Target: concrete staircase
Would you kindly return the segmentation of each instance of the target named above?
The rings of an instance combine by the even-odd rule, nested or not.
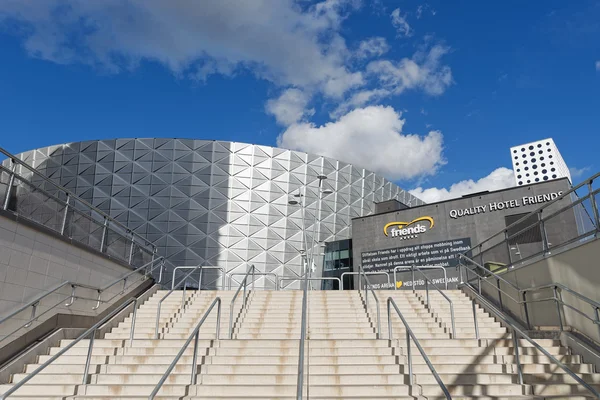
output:
[[[520,349],[526,385],[518,385],[512,338],[506,330],[480,307],[477,312],[481,339],[475,339],[471,301],[460,291],[445,291],[455,304],[457,338],[452,338],[449,308],[439,294],[431,294],[431,308],[426,309],[424,292],[400,291],[379,291],[381,318],[381,339],[376,338],[377,323],[375,302],[369,292],[369,310],[365,310],[364,291],[313,291],[309,293],[304,392],[304,399],[440,399],[444,397],[416,347],[412,345],[414,385],[409,384],[405,328],[392,309],[393,340],[388,337],[386,300],[392,296],[455,399],[531,399],[554,398],[584,399],[589,393],[528,343],[522,340]],[[190,385],[193,344],[189,347],[161,390],[157,399],[295,399],[296,393],[302,298],[302,291],[249,291],[246,307],[242,309],[241,293],[235,304],[233,339],[228,339],[229,307],[234,291],[188,291],[182,305],[182,292],[176,292],[163,302],[159,327],[160,339],[155,339],[155,324],[158,301],[167,291],[159,291],[138,308],[134,345],[129,344],[131,315],[103,338],[95,341],[88,383],[83,386],[82,379],[89,341],[84,339],[9,398],[20,399],[146,399],[160,378],[215,297],[222,297],[222,308],[220,341],[215,337],[216,309],[209,317],[200,331],[197,385]],[[541,345],[589,382],[600,385],[600,374],[595,374],[593,368],[553,340],[538,340]],[[71,341],[64,340],[47,355],[39,356],[36,364],[25,365],[23,374],[13,375],[13,382],[18,382]],[[11,385],[0,385],[1,394]]]

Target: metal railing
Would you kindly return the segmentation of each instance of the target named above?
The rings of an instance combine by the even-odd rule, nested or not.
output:
[[[348,275],[348,276],[361,275],[382,275],[386,276],[387,282],[389,287],[391,284],[389,274],[385,272],[377,271],[369,271],[365,272],[362,268],[363,267],[359,266],[363,272],[346,272],[341,274],[342,290],[344,289],[343,287],[344,277]]]
[[[0,163],[0,188],[5,187],[5,192],[0,191],[0,208],[17,214],[22,218],[44,226],[59,234],[86,246],[132,265],[138,265],[146,262],[157,253],[156,246],[109,215],[64,187],[57,184],[37,170],[0,147],[0,154],[7,156],[11,164],[10,169]],[[31,174],[31,179],[17,173],[17,166]],[[5,181],[4,176],[9,177]]]
[[[278,281],[278,276],[276,273],[272,272],[260,272],[256,270],[256,271],[253,272],[252,282],[253,288],[254,286],[255,280],[255,276],[273,276],[274,278],[273,282],[275,286],[275,290],[279,290]],[[245,276],[248,274],[240,273],[232,273],[230,274],[229,275],[229,279],[228,290],[232,289],[233,276]],[[238,283],[237,280],[236,283]]]
[[[205,271],[209,269],[219,270],[221,272],[222,280],[222,290],[225,290],[226,286],[226,280],[227,274],[224,269],[225,268],[214,266],[202,266],[202,270]],[[186,269],[196,269],[198,266],[178,266],[173,269],[171,284],[171,289],[173,289],[176,281],[175,277],[176,275],[176,271]],[[198,283],[198,289],[201,290],[202,286],[202,276],[201,274]]]
[[[305,346],[307,328],[308,320],[307,322],[308,284],[308,275],[310,275],[310,270],[308,267],[303,279],[304,282],[302,304],[302,312],[301,327],[299,347],[298,367],[296,400],[302,400],[303,396],[304,370]]]
[[[289,280],[293,281],[297,281],[299,280],[304,281],[305,279],[309,281],[327,281],[329,280],[334,281],[338,281],[339,285],[338,286],[338,290],[342,290],[341,279],[337,277],[331,277],[309,278],[292,278],[280,277],[279,280],[279,286],[280,290],[284,290],[289,286],[292,284],[289,284],[284,287],[281,284],[281,282]]]
[[[432,307],[431,307],[429,291],[429,283],[431,283],[436,291],[449,303],[452,329],[452,337],[456,339],[456,330],[455,321],[454,306],[452,300],[444,293],[432,282],[430,282],[430,278],[419,268],[415,266],[412,266],[413,278],[414,283],[414,274],[415,270],[423,275],[425,279],[426,300],[427,304],[427,308],[431,311]],[[412,291],[415,292],[414,284]]]
[[[508,269],[540,256],[544,256],[559,249],[588,240],[597,236],[600,231],[600,222],[597,199],[600,189],[594,190],[593,184],[600,176],[599,172],[576,186],[542,205],[500,231],[474,246],[463,254],[477,261],[482,265],[489,263]],[[571,222],[566,226],[570,229],[562,229],[549,235],[545,227],[549,223],[565,225],[565,221]],[[568,200],[569,204],[556,210],[548,209],[563,200]],[[587,193],[580,197],[577,190],[583,190]],[[572,224],[577,229],[572,229]]]
[[[159,339],[159,330],[161,309],[163,301],[167,298],[183,283],[182,298],[182,309],[184,308],[186,295],[186,291],[187,279],[198,269],[200,270],[200,274],[202,274],[202,266],[197,266],[191,271],[181,280],[168,292],[159,300],[157,310],[155,329],[155,339]]]
[[[57,359],[66,353],[74,346],[82,340],[88,337],[90,338],[86,360],[85,368],[83,374],[82,385],[88,384],[89,369],[93,350],[94,340],[97,330],[127,307],[133,304],[134,308],[132,319],[132,324],[130,334],[130,343],[133,338],[138,298],[130,298],[110,313],[95,324],[66,346],[62,348],[54,355],[28,375],[14,385],[0,396],[0,400],[4,400],[14,393],[26,383],[41,372]]]
[[[376,304],[377,322],[377,328],[376,337],[378,340],[381,336],[381,327],[380,308],[380,304],[378,298],[369,281],[367,275],[361,265],[359,265],[359,273],[363,272],[359,276],[359,287],[358,289],[360,293],[360,283],[361,277],[365,282],[364,287],[365,309],[366,312],[369,313],[369,304],[368,291],[370,291],[375,300]]]
[[[513,344],[515,348],[515,359],[518,374],[519,384],[524,384],[523,372],[519,357],[519,337],[526,340],[555,364],[564,371],[579,384],[583,386],[597,398],[600,399],[600,394],[595,388],[590,385],[540,345],[532,339],[522,330],[514,324],[506,317],[502,311],[496,309],[496,306],[481,295],[478,292],[470,283],[465,282],[463,286],[469,289],[472,294],[481,304],[485,306],[486,310],[491,312],[505,324],[512,329],[513,335]]]
[[[504,303],[503,299],[509,299],[516,304],[523,307],[523,311],[525,319],[525,323],[529,330],[532,328],[528,304],[538,303],[552,301],[556,303],[556,307],[560,331],[564,331],[565,307],[580,315],[595,324],[600,331],[600,303],[593,300],[575,291],[560,283],[554,283],[527,288],[521,288],[497,274],[483,267],[474,261],[465,256],[460,256],[473,265],[474,269],[467,268],[463,263],[459,264],[460,273],[462,282],[462,272],[464,269],[466,281],[469,283],[474,282],[469,279],[469,273],[474,274],[478,283],[477,286],[478,293],[483,295],[482,286],[482,281],[491,286],[497,293],[500,308],[504,313]],[[593,311],[593,316],[591,317],[580,309],[565,302],[562,295],[563,292],[568,293],[578,299],[589,305]],[[544,290],[552,289],[554,296],[538,299],[527,299],[527,293],[543,291]],[[517,298],[501,288],[500,282],[508,286],[515,291]],[[494,278],[496,281],[496,286],[489,282],[488,278]],[[477,269],[484,271],[488,276],[477,273]],[[577,341],[584,345],[578,338],[573,339]]]
[[[197,370],[198,364],[197,360],[198,356],[198,348],[200,329],[203,324],[215,306],[217,305],[216,336],[217,341],[220,335],[221,302],[221,298],[217,297],[209,307],[200,321],[199,321],[194,330],[190,335],[155,387],[147,399],[152,400],[154,399],[185,352],[193,339],[194,341],[193,357],[192,359],[190,383],[192,385],[196,385],[197,381]]]
[[[411,338],[433,375],[436,381],[442,390],[446,398],[447,399],[451,400],[452,398],[448,390],[425,352],[392,297],[389,297],[387,301],[388,329],[389,341],[393,340],[393,336],[391,318],[391,307],[393,306],[397,314],[400,318],[406,330],[407,358],[409,380],[411,387],[414,383],[414,377],[412,371],[412,361]]]
[[[412,287],[414,291],[415,284],[414,271],[411,266],[398,266],[393,269],[394,279],[394,287],[396,291],[398,289],[397,284],[397,271],[405,270],[410,271],[412,270]],[[448,290],[448,282],[446,268],[441,266],[420,266],[419,268],[422,270],[442,270],[444,275],[445,289]]]
[[[148,276],[157,268],[156,264],[161,268],[161,272],[159,276],[162,277],[163,258],[159,258],[148,263],[129,272],[123,276],[100,288],[68,281],[59,284],[42,293],[0,320],[0,325],[12,319],[19,314],[31,308],[31,315],[28,321],[0,339],[0,343],[8,339],[20,330],[28,328],[37,320],[60,306],[71,307],[76,300],[96,301],[96,305],[91,309],[94,311],[98,309],[102,303],[111,303],[116,297],[124,294],[127,287],[127,281],[130,276],[144,269],[148,271],[138,280],[131,282],[135,283],[144,279]],[[53,304],[40,314],[37,314],[37,310],[43,300],[49,296],[59,293],[64,287],[71,287],[71,293],[56,303]],[[108,300],[101,300],[101,294],[123,280],[123,289]],[[85,297],[76,295],[76,288],[87,289],[98,293],[98,298]]]
[[[243,286],[243,292],[244,292],[243,296],[242,305],[240,311],[246,307],[247,295],[247,283],[248,277],[252,276],[252,284],[254,287],[254,275],[257,274],[255,266],[251,265],[241,282],[237,290],[232,299],[230,304],[229,327],[229,339],[233,339],[233,317],[234,313],[233,311],[236,299],[240,292]]]

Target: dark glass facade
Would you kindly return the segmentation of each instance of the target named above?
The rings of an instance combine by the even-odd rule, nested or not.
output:
[[[345,272],[353,272],[352,251],[352,239],[345,239],[326,243],[325,248],[323,268],[323,277],[337,277],[341,279],[341,275]],[[327,280],[322,283],[322,289],[338,289],[338,282],[333,280]],[[353,281],[349,276],[346,276],[344,284],[344,289],[352,289]]]

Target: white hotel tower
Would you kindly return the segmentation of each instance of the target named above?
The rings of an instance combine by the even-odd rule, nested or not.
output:
[[[510,148],[514,174],[517,186],[530,184],[567,177],[572,184],[570,172],[553,139],[549,138],[529,143],[516,146]]]

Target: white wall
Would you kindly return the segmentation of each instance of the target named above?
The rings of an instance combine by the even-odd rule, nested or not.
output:
[[[65,281],[69,281],[96,287],[100,287],[129,272],[130,269],[103,257],[70,244],[53,236],[32,228],[28,225],[0,215],[0,318],[6,316],[46,290]],[[13,338],[33,328],[56,313],[95,316],[104,310],[109,304],[104,304],[96,311],[91,310],[95,303],[91,300],[78,300],[69,308],[62,306],[72,291],[67,286],[58,294],[50,295],[42,301],[37,311],[37,316],[49,309],[50,305],[61,303],[61,306],[53,310],[42,317],[28,329],[21,329]],[[31,315],[31,307],[0,326],[0,348],[11,340],[1,340],[9,333],[27,321]],[[92,299],[98,295],[95,291],[79,288],[75,295]],[[122,290],[122,284],[118,284],[108,290],[102,297],[107,300]],[[129,279],[128,288],[132,288],[140,283],[141,275],[136,274]]]

